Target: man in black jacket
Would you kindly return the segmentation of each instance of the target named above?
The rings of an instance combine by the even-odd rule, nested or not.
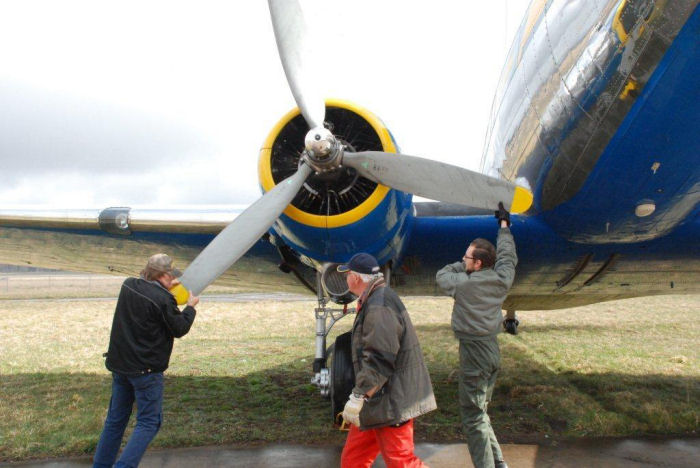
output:
[[[194,307],[200,302],[198,297],[190,295],[184,310],[180,312],[175,299],[169,290],[176,284],[181,272],[172,266],[172,260],[167,254],[157,254],[150,257],[140,278],[127,278],[122,285],[113,320],[108,351],[106,355],[106,366],[113,374],[112,394],[106,420],[94,458],[94,467],[111,467],[114,463],[135,401],[137,406],[137,423],[116,467],[137,467],[148,445],[158,431],[162,422],[163,372],[167,369],[172,350],[174,337],[182,337],[189,331],[196,314]]]

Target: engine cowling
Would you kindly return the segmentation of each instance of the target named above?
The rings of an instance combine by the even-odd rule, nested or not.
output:
[[[271,228],[271,234],[277,237],[299,254],[302,261],[320,271],[328,263],[346,262],[355,252],[367,252],[373,254],[381,264],[386,264],[399,258],[410,228],[411,206],[411,195],[391,189],[359,176],[355,170],[342,166],[328,171],[311,175],[292,202]],[[267,192],[297,170],[304,147],[304,139],[309,127],[296,107],[282,118],[269,134],[261,150],[259,162],[259,178],[262,191]],[[326,126],[351,151],[380,151],[396,153],[397,147],[392,135],[380,119],[365,109],[345,101],[326,100]]]

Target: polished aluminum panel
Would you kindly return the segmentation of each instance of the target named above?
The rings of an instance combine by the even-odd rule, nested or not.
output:
[[[490,175],[513,180],[524,177],[534,188],[543,183],[541,192],[536,194],[534,210],[548,210],[572,198],[579,190],[673,40],[698,4],[696,0],[655,1],[651,0],[616,0],[612,1],[556,0],[546,3],[536,0],[531,5],[510,51],[496,94],[481,169]]]
[[[133,231],[140,231],[170,232],[187,233],[218,233],[238,216],[245,208],[239,207],[198,210],[193,209],[181,210],[155,210],[134,208],[130,212],[130,226]]]
[[[101,209],[59,209],[39,208],[31,209],[23,208],[21,209],[4,209],[0,210],[0,226],[28,227],[51,228],[80,229],[99,229],[99,224],[98,220]]]

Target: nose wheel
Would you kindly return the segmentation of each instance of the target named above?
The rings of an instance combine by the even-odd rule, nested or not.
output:
[[[347,332],[337,336],[334,343],[326,350],[326,338],[335,323],[354,309],[348,309],[347,304],[342,308],[328,308],[328,299],[325,294],[320,272],[317,276],[317,290],[318,306],[315,310],[316,326],[316,354],[313,365],[314,375],[310,382],[317,386],[322,396],[331,400],[331,413],[333,422],[338,413],[342,411],[354,385],[354,371],[352,362],[351,343],[351,332]],[[330,355],[330,367],[326,366]],[[330,318],[330,325],[326,324]]]
[[[330,387],[331,415],[335,419],[338,414],[343,411],[344,406],[348,399],[354,385],[354,372],[351,354],[351,332],[346,332],[336,338],[335,342],[332,347],[330,374]]]
[[[503,323],[504,331],[512,335],[517,335],[518,333],[519,320],[516,318],[515,311],[509,309],[506,313],[506,317]]]

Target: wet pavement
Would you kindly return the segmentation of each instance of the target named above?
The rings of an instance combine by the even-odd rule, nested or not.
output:
[[[504,457],[510,468],[552,467],[557,468],[601,467],[605,468],[632,467],[700,467],[700,438],[690,439],[663,439],[653,440],[631,439],[607,440],[587,440],[546,445],[524,444],[502,444]],[[264,468],[299,467],[338,467],[342,446],[321,446],[279,445],[250,448],[240,448],[223,446],[161,450],[152,449],[147,452],[140,466],[144,468],[238,467]],[[415,452],[432,468],[472,467],[465,444],[437,444],[419,443]],[[90,456],[66,459],[13,463],[0,463],[1,467],[18,467],[64,468],[91,466]],[[373,465],[377,468],[386,467],[380,459]]]

